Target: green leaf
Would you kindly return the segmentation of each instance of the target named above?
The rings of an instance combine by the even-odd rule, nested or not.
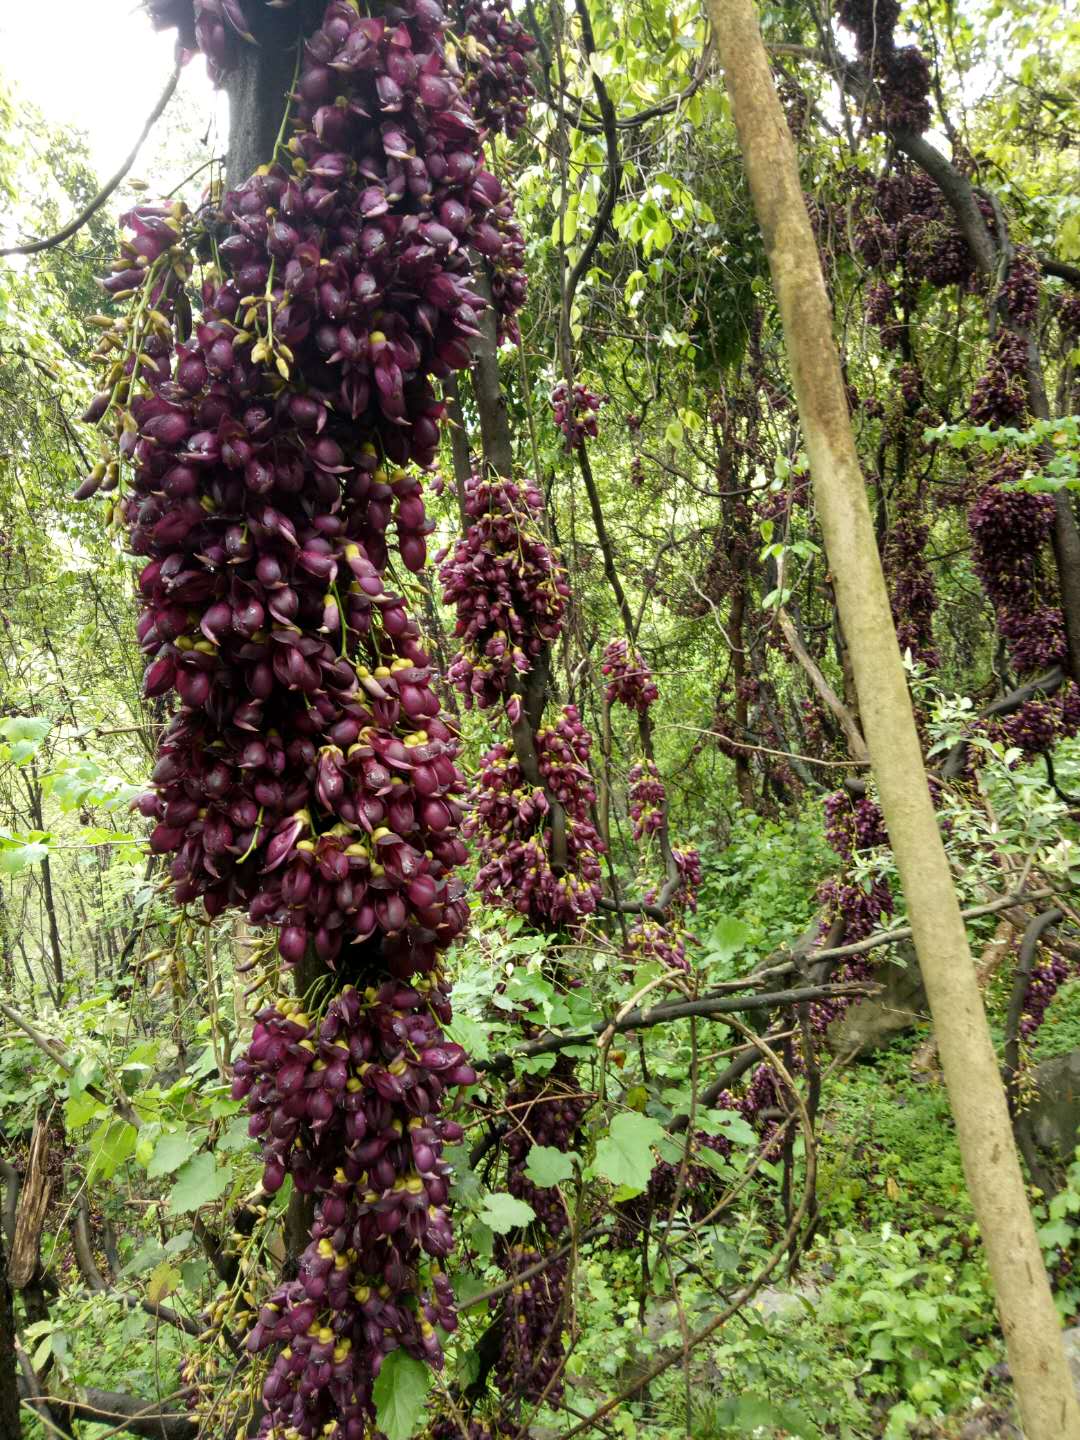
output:
[[[721,916],[716,919],[708,938],[709,958],[724,961],[730,960],[745,946],[750,934],[750,927],[736,916]]]
[[[661,1140],[665,1133],[662,1125],[654,1118],[634,1112],[624,1112],[615,1116],[611,1124],[609,1135],[602,1138],[597,1145],[594,1170],[616,1185],[633,1187],[640,1191],[647,1185],[655,1163],[651,1147]]]
[[[219,1164],[215,1156],[209,1153],[202,1153],[187,1161],[180,1170],[168,1198],[168,1213],[175,1215],[198,1209],[218,1198],[232,1184],[233,1174],[231,1166]]]
[[[0,737],[12,744],[22,742],[32,744],[36,749],[46,737],[52,727],[52,721],[38,717],[8,717],[0,720]]]
[[[147,1169],[148,1178],[153,1179],[172,1174],[198,1151],[198,1140],[186,1131],[177,1130],[164,1134],[158,1141]]]
[[[487,1194],[479,1214],[479,1219],[497,1234],[504,1234],[530,1223],[535,1217],[535,1212],[529,1204],[516,1198],[504,1191]]]
[[[788,1404],[779,1404],[751,1394],[719,1400],[714,1412],[715,1421],[726,1428],[730,1427],[740,1434],[751,1434],[761,1430],[781,1430],[800,1440],[820,1440],[821,1432],[799,1407]]]
[[[573,1161],[570,1154],[552,1146],[532,1145],[526,1161],[525,1174],[536,1185],[543,1188],[551,1187],[572,1178],[574,1171]]]
[[[433,1375],[428,1367],[400,1348],[386,1355],[374,1384],[373,1392],[376,1408],[376,1426],[390,1440],[408,1440],[418,1431],[425,1407],[426,1399],[433,1382]]]
[[[137,1135],[135,1127],[120,1118],[108,1118],[103,1120],[91,1139],[91,1162],[87,1176],[92,1180],[100,1177],[110,1179],[117,1169],[134,1151]]]
[[[181,1280],[181,1272],[167,1261],[163,1261],[155,1267],[150,1276],[147,1285],[147,1298],[152,1304],[159,1305],[177,1288]]]
[[[473,1060],[486,1061],[491,1058],[488,1028],[464,1013],[457,1013],[450,1024],[444,1028],[449,1038],[464,1048],[466,1052]]]
[[[101,1102],[88,1093],[84,1092],[79,1095],[73,1096],[66,1101],[64,1108],[66,1125],[70,1129],[79,1129],[101,1114],[102,1108]]]
[[[715,1110],[708,1112],[707,1117],[702,1117],[701,1127],[711,1134],[721,1134],[738,1146],[756,1146],[759,1142],[759,1135],[742,1116],[732,1111]]]
[[[48,856],[48,846],[39,842],[26,842],[15,840],[0,847],[0,874],[16,874],[32,865],[38,864]]]

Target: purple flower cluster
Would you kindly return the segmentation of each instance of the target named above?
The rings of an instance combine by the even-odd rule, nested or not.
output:
[[[596,437],[598,433],[597,414],[604,400],[580,383],[573,384],[573,398],[569,401],[566,381],[560,381],[550,394],[554,421],[565,437],[567,450],[579,448],[586,436]]]
[[[238,41],[252,41],[242,0],[143,0],[155,29],[176,29],[178,33],[178,52],[185,61],[196,51],[206,56],[208,72],[216,85],[236,65]]]
[[[1053,999],[1060,987],[1070,976],[1072,968],[1067,960],[1055,950],[1049,950],[1032,968],[1031,974],[1020,1023],[1020,1034],[1026,1040],[1030,1041],[1040,1026]]]
[[[911,651],[913,657],[931,667],[937,667],[939,657],[933,638],[933,618],[938,604],[932,572],[926,557],[929,528],[913,505],[906,504],[898,507],[889,531],[883,559],[890,584],[892,610],[901,649]]]
[[[565,1348],[562,1337],[565,1320],[566,1286],[569,1272],[568,1257],[548,1261],[540,1271],[530,1276],[524,1273],[543,1259],[537,1248],[524,1244],[506,1246],[500,1262],[514,1283],[506,1298],[505,1320],[497,1378],[501,1388],[518,1402],[537,1403],[542,1399],[556,1405],[563,1392],[561,1375],[565,1362]]]
[[[655,763],[647,758],[632,766],[629,775],[628,800],[630,817],[633,822],[633,837],[639,842],[662,829],[664,821],[664,807],[666,803],[666,791]]]
[[[925,281],[938,289],[953,284],[969,287],[977,276],[971,252],[934,182],[919,170],[884,176],[860,188],[853,238],[855,251],[867,265],[885,270],[900,268],[906,277],[914,282]],[[891,298],[876,290],[867,301],[874,313],[867,318],[887,329],[882,338],[889,348],[899,340],[899,325],[891,319]],[[994,217],[986,201],[979,202],[991,223]]]
[[[818,903],[822,910],[822,931],[827,932],[834,920],[842,916],[845,921],[845,941],[851,943],[865,938],[881,927],[882,923],[893,913],[894,903],[888,883],[879,878],[872,880],[867,889],[861,884],[838,877],[831,877],[820,885],[817,894]]]
[[[1021,674],[1060,662],[1065,653],[1064,625],[1059,609],[1043,604],[1044,581],[1038,559],[1051,534],[1054,521],[1053,497],[1004,488],[1008,482],[1020,479],[1025,469],[1021,458],[1009,455],[999,462],[968,512],[968,524],[972,539],[974,568],[995,611],[1000,632],[1009,643],[1014,666]]]
[[[558,638],[569,593],[564,571],[547,544],[541,529],[542,497],[536,486],[474,475],[466,482],[466,512],[472,522],[439,571],[445,600],[456,608],[455,636],[462,644],[449,669],[448,677],[470,706],[486,709],[510,693],[517,678],[529,673],[546,645]]]
[[[896,298],[894,290],[886,280],[878,279],[867,288],[864,314],[866,321],[877,329],[884,347],[890,350],[899,349],[906,327],[898,318],[895,306]]]
[[[893,33],[901,11],[897,0],[842,0],[837,13],[840,22],[854,33],[859,57],[878,84],[881,122],[884,128],[910,130],[920,134],[929,127],[931,118],[929,99],[931,77],[928,62],[920,50],[914,46],[896,47]]]
[[[627,931],[625,953],[628,960],[633,966],[654,960],[667,968],[689,973],[691,967],[687,957],[684,935],[677,926],[664,925],[644,916],[631,925]]]
[[[526,1076],[508,1090],[505,1102],[511,1126],[504,1143],[508,1161],[508,1188],[511,1194],[529,1204],[536,1214],[537,1222],[551,1238],[558,1239],[568,1226],[567,1213],[556,1188],[536,1186],[525,1173],[529,1152],[534,1145],[555,1148],[567,1154],[579,1148],[579,1127],[590,1102],[580,1092],[575,1078],[573,1062],[562,1055],[547,1076]]]
[[[1080,690],[1070,681],[1051,698],[1027,700],[1018,710],[1005,717],[981,722],[979,729],[991,739],[1020,750],[1025,761],[1050,751],[1062,739],[1071,737],[1080,731]],[[969,753],[968,763],[973,765],[975,757]]]
[[[988,424],[1002,426],[1025,425],[1028,415],[1027,363],[1027,344],[1024,337],[1011,330],[1002,328],[992,341],[985,371],[974,386],[969,406],[969,415],[976,424]]]
[[[839,790],[827,796],[824,803],[826,822],[826,837],[830,845],[841,858],[851,860],[856,852],[888,845],[888,839],[881,810],[877,803],[865,796],[854,801],[845,791]]]
[[[834,920],[842,915],[845,921],[845,940],[854,942],[869,935],[894,911],[893,898],[889,885],[882,878],[875,878],[866,885],[844,876],[833,876],[819,887],[817,898],[823,912],[822,931],[827,932]],[[856,853],[881,848],[889,844],[880,806],[868,797],[854,800],[843,790],[828,795],[824,803],[827,840],[839,857],[850,865]]]
[[[538,1187],[525,1172],[532,1146],[552,1147],[569,1154],[580,1147],[580,1125],[590,1103],[577,1086],[573,1061],[561,1055],[547,1077],[526,1076],[509,1089],[505,1101],[511,1124],[505,1143],[508,1161],[507,1184],[511,1194],[529,1204],[537,1215],[532,1229],[557,1243],[564,1234],[570,1219],[557,1187]],[[507,1397],[535,1403],[543,1397],[554,1403],[562,1393],[564,1294],[569,1271],[565,1260],[554,1260],[535,1276],[517,1281],[507,1297],[500,1361],[496,1369],[496,1383]],[[512,1280],[541,1258],[533,1247],[501,1240],[498,1261]]]
[[[587,762],[592,741],[574,706],[567,706],[554,726],[544,727],[534,736],[543,790],[527,786],[510,742],[493,746],[482,758],[470,800],[471,810],[462,832],[478,844],[482,862],[475,878],[476,889],[487,902],[510,904],[540,928],[578,927],[596,909],[600,896],[600,856],[603,847],[589,813],[596,796]],[[555,797],[564,813],[566,866],[557,874],[551,863],[552,834],[549,795]]]
[[[467,364],[482,302],[470,287],[472,251],[494,267],[495,302],[508,312],[520,301],[520,246],[501,185],[483,165],[482,132],[445,39],[446,18],[437,0],[406,0],[373,19],[346,0],[331,0],[303,48],[288,142],[198,226],[177,204],[141,205],[125,218],[127,237],[104,289],[131,312],[102,336],[107,381],[87,417],[111,426],[116,458],[98,465],[78,493],[118,489],[122,461],[134,474],[111,507],[141,562],[139,640],[148,657],[146,694],[179,697],[142,808],[182,903],[201,897],[210,915],[242,905],[256,925],[275,927],[285,963],[313,955],[361,985],[342,988],[317,1022],[288,1000],[263,1010],[235,1078],[263,1144],[266,1188],[277,1189],[287,1175],[316,1198],[314,1229],[296,1275],[263,1306],[247,1343],[254,1352],[272,1348],[261,1433],[354,1440],[372,1433],[372,1378],[394,1347],[440,1364],[436,1327],[454,1328],[451,1284],[437,1265],[451,1250],[443,1143],[461,1139],[460,1127],[437,1114],[446,1091],[475,1079],[461,1049],[444,1038],[450,1012],[437,957],[466,924],[467,904],[453,868],[463,862],[458,741],[443,721],[417,627],[386,580],[391,537],[407,571],[424,567],[429,527],[419,481],[402,467],[433,464],[443,409],[432,383]],[[203,47],[216,74],[230,66],[232,37],[247,39],[243,7],[235,0],[148,0],[155,23],[180,25],[182,44]],[[210,254],[194,318],[186,295],[196,244]]]
[[[674,909],[697,912],[697,892],[700,887],[702,879],[700,852],[695,848],[688,848],[684,850],[673,848],[670,854],[678,876],[678,882],[670,901],[670,907]],[[654,889],[645,894],[646,903],[655,904],[660,891]]]
[[[1016,247],[1000,292],[1000,299],[1009,317],[1017,326],[1027,329],[1034,325],[1038,317],[1041,280],[1041,272],[1036,255],[1030,247],[1021,245]]]
[[[520,130],[528,117],[528,104],[537,92],[529,76],[529,55],[536,47],[536,42],[515,17],[508,0],[452,0],[454,29],[460,43],[466,80],[466,93],[478,122],[488,131],[501,131],[512,139]]]
[[[1063,292],[1058,296],[1056,310],[1059,327],[1063,338],[1075,342],[1080,336],[1080,291],[1071,289]]]
[[[731,1142],[722,1135],[710,1135],[698,1129],[688,1139],[688,1157],[679,1208],[686,1211],[693,1220],[700,1221],[710,1212],[724,1188],[718,1173],[709,1163],[699,1158],[706,1149],[727,1159],[731,1152]],[[661,1159],[654,1166],[645,1195],[630,1201],[620,1209],[620,1214],[631,1222],[635,1233],[640,1231],[650,1215],[665,1221],[676,1199],[681,1165]],[[738,1110],[740,1102],[727,1092],[717,1100],[716,1109]]]
[[[391,981],[363,992],[346,985],[317,1022],[302,1012],[299,1001],[282,999],[260,1011],[248,1050],[235,1066],[234,1099],[247,1098],[250,1133],[263,1141],[264,1188],[275,1192],[289,1173],[300,1191],[316,1195],[315,1222],[295,1280],[285,1282],[264,1302],[245,1344],[252,1353],[279,1346],[262,1386],[265,1412],[260,1434],[359,1440],[370,1433],[373,1382],[386,1355],[399,1347],[437,1367],[443,1363],[436,1327],[456,1329],[452,1287],[439,1264],[452,1250],[452,1234],[446,1207],[450,1168],[441,1158],[442,1145],[462,1139],[461,1126],[436,1114],[444,1094],[477,1078],[459,1046],[446,1041],[442,1028],[450,1019],[449,998],[434,979],[413,986]]]
[[[631,648],[627,639],[613,639],[606,646],[602,657],[601,670],[608,680],[605,694],[608,705],[618,702],[643,715],[660,696],[648,666],[638,651]]]

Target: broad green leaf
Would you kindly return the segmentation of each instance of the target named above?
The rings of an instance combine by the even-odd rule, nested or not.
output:
[[[714,1110],[701,1118],[701,1128],[714,1135],[719,1134],[724,1136],[735,1144],[743,1146],[756,1146],[760,1140],[758,1134],[742,1116],[732,1111]]]
[[[486,1195],[478,1218],[496,1234],[504,1234],[530,1223],[535,1217],[535,1212],[529,1204],[505,1192],[497,1192]]]
[[[52,729],[52,722],[44,717],[6,717],[0,721],[0,737],[12,744],[20,743],[28,743],[37,748]]]
[[[726,961],[734,957],[745,945],[750,934],[749,928],[740,918],[733,916],[719,916],[715,922],[708,937],[709,954],[711,958]]]
[[[729,1426],[738,1433],[747,1435],[762,1431],[779,1430],[800,1440],[820,1440],[821,1432],[803,1411],[791,1404],[773,1402],[751,1394],[719,1400],[712,1413],[716,1423],[725,1427]]]
[[[187,1161],[180,1170],[168,1198],[168,1212],[175,1215],[195,1210],[217,1199],[232,1184],[233,1172],[230,1165],[219,1163],[213,1154],[202,1153]]]
[[[525,1164],[525,1174],[535,1184],[543,1188],[554,1186],[573,1177],[574,1169],[573,1161],[570,1154],[553,1146],[532,1145]]]
[[[462,1013],[454,1015],[453,1021],[444,1029],[449,1038],[464,1048],[466,1052],[473,1060],[486,1061],[491,1058],[488,1029],[469,1016]]]
[[[181,1272],[167,1261],[162,1261],[153,1270],[147,1283],[147,1298],[153,1304],[160,1304],[177,1288],[181,1280]]]
[[[198,1139],[185,1130],[177,1130],[165,1134],[159,1139],[154,1149],[153,1156],[147,1168],[147,1177],[153,1179],[174,1173],[198,1151]]]
[[[646,1188],[655,1163],[652,1147],[662,1139],[665,1133],[661,1124],[654,1118],[634,1112],[624,1112],[614,1116],[609,1134],[601,1139],[597,1145],[594,1170],[617,1186],[632,1187],[639,1191]]]
[[[88,1171],[88,1178],[92,1180],[98,1177],[109,1179],[123,1162],[131,1156],[135,1148],[137,1133],[136,1128],[124,1120],[115,1117],[104,1120],[94,1133],[90,1145],[92,1158]]]
[[[424,1412],[427,1395],[433,1383],[433,1375],[430,1368],[401,1349],[396,1349],[386,1356],[374,1384],[373,1392],[376,1408],[376,1427],[390,1440],[408,1440],[418,1432]]]
[[[99,1100],[84,1091],[82,1094],[72,1096],[65,1103],[64,1110],[66,1123],[69,1129],[78,1129],[87,1124],[102,1113],[103,1106]]]
[[[0,846],[0,874],[16,874],[33,865],[40,864],[48,855],[48,846],[39,842],[27,842],[15,841]]]

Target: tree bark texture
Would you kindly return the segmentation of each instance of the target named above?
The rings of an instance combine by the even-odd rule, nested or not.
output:
[[[0,1435],[11,1436],[13,1440],[17,1440],[21,1433],[20,1422],[20,1402],[18,1384],[18,1364],[15,1347],[16,1334],[12,1293],[8,1282],[6,1252],[2,1233],[0,1233]]]
[[[225,181],[230,188],[241,185],[259,166],[269,164],[284,114],[295,70],[298,40],[317,27],[324,5],[321,0],[302,0],[297,4],[278,9],[265,5],[249,7],[256,45],[239,42],[238,62],[223,84],[229,99],[230,127]]]
[[[833,318],[800,183],[795,149],[775,90],[753,0],[709,0],[708,7],[780,310],[819,515],[859,698],[861,716],[890,839],[911,917],[915,944],[930,1003],[969,1190],[987,1253],[1027,1440],[1080,1440],[1080,1415],[1011,1130],[1007,1105],[963,923],[932,804],[854,439],[833,331]]]

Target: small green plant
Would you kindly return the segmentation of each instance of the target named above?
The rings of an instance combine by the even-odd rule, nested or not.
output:
[[[1080,1308],[1080,1148],[1067,1171],[1063,1188],[1036,1213],[1042,1222],[1039,1226],[1038,1236],[1048,1271],[1054,1284],[1055,1301],[1064,1320],[1074,1324]]]
[[[1066,1054],[1080,1047],[1080,979],[1070,979],[1063,984],[1051,1001],[1044,1018],[1036,1033],[1032,1056],[1037,1063]]]
[[[818,1315],[825,1327],[833,1327],[839,1344],[863,1367],[859,1383],[863,1395],[881,1398],[889,1407],[885,1434],[888,1440],[907,1434],[906,1426],[920,1417],[937,1415],[967,1402],[980,1392],[986,1372],[999,1356],[989,1281],[980,1256],[967,1254],[955,1230],[942,1226],[900,1234],[887,1222],[875,1238],[838,1231],[829,1244],[837,1274],[820,1300]]]

